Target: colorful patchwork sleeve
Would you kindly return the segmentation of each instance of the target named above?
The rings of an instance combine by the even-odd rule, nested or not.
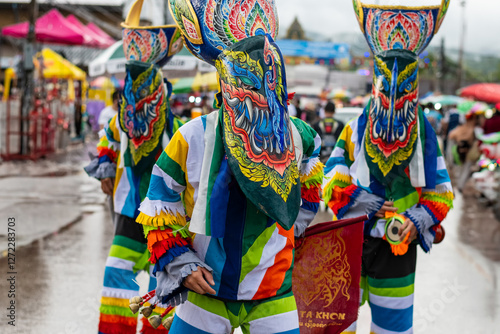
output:
[[[84,168],[88,175],[100,180],[107,178],[114,178],[116,174],[116,165],[118,158],[120,146],[120,134],[116,123],[117,119],[116,114],[109,122],[102,131],[103,133],[97,146],[97,157],[94,157],[89,165]]]
[[[149,189],[146,197],[139,209],[140,213],[136,221],[143,225],[145,235],[148,242],[147,246],[151,254],[150,262],[154,264],[154,275],[158,276],[157,294],[166,302],[177,295],[183,288],[181,284],[183,279],[200,266],[212,270],[208,266],[198,259],[191,248],[192,236],[188,229],[185,207],[183,201],[183,196],[188,185],[186,163],[189,150],[189,145],[183,136],[181,131],[177,131],[153,168]],[[178,269],[173,270],[172,266]]]
[[[438,152],[437,163],[436,186],[434,189],[423,189],[420,198],[419,203],[415,206],[409,209],[402,214],[411,220],[417,228],[418,232],[418,239],[422,249],[426,252],[430,251],[434,240],[437,227],[444,219],[449,211],[453,206],[453,201],[454,197],[451,182],[446,168],[445,161],[440,151]]]
[[[323,165],[319,159],[319,155],[321,148],[321,140],[318,134],[309,126],[305,122],[295,119],[294,123],[301,135],[302,139],[303,154],[302,163],[300,167],[301,197],[302,201],[298,216],[295,223],[295,236],[301,236],[312,221],[319,210],[321,186],[323,178]]]
[[[350,172],[350,168],[354,162],[355,143],[352,139],[357,137],[357,132],[353,132],[352,127],[352,122],[358,122],[354,120],[345,127],[338,140],[335,148],[326,164],[323,196],[324,200],[334,213],[334,219],[341,219],[352,218],[367,215],[371,218],[378,212],[384,203],[384,199],[365,190],[353,184]]]

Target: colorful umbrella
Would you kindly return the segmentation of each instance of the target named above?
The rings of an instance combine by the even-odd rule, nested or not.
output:
[[[84,32],[80,31],[72,24],[66,21],[63,15],[56,9],[52,9],[36,21],[35,28],[35,33],[37,41],[47,43],[52,43],[70,45],[81,45],[85,44],[86,39]],[[2,35],[17,38],[26,38],[29,30],[29,21],[7,26],[1,29]]]
[[[480,114],[486,112],[486,111],[491,108],[486,104],[481,102],[473,101],[465,101],[457,106],[458,111],[463,114],[469,115],[474,114]]]
[[[458,94],[463,97],[470,98],[475,100],[493,104],[500,102],[500,84],[488,83],[482,83],[480,84],[476,84],[469,86],[463,88],[458,91]]]
[[[444,106],[458,105],[466,101],[464,98],[458,96],[450,95],[433,95],[421,100],[420,101],[421,104],[427,104],[429,103],[438,104],[438,103]]]

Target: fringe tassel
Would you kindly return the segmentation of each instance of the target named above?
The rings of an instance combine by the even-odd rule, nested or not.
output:
[[[173,249],[176,247],[184,247],[189,245],[189,243],[185,240],[181,238],[176,238],[174,239],[169,239],[160,241],[153,245],[151,252],[151,256],[149,260],[153,264],[157,262],[164,254]]]
[[[156,262],[153,270],[153,274],[156,274],[156,272],[161,271],[176,257],[187,252],[191,250],[192,249],[188,246],[185,246],[181,247],[176,247],[169,250],[159,257],[158,261]]]
[[[171,230],[153,230],[147,235],[148,245],[148,249],[151,253],[156,243],[162,243],[162,245],[168,248],[172,248],[174,244],[175,245],[184,246],[190,243],[190,235],[187,238],[182,235]]]
[[[168,214],[162,211],[161,214],[155,217],[151,217],[141,212],[137,218],[136,221],[141,224],[155,227],[171,225],[177,225],[186,226],[186,217],[179,214],[175,215]]]
[[[302,199],[312,203],[318,203],[321,201],[320,196],[320,192],[321,188],[319,187],[313,187],[309,188],[303,187],[301,189],[301,195]]]
[[[124,324],[116,323],[114,323],[100,322],[98,332],[104,334],[134,334],[136,333],[137,323],[133,326],[128,326]]]
[[[107,323],[114,324],[120,324],[128,326],[133,326],[135,327],[137,323],[137,317],[127,317],[116,315],[101,314],[100,317],[100,321]]]

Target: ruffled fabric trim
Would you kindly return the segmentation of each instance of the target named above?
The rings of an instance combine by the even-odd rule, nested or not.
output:
[[[153,271],[153,275],[157,276],[156,275],[156,273],[160,271],[163,271],[166,266],[173,261],[173,259],[191,250],[190,246],[185,246],[172,248],[163,253],[164,254],[160,257],[159,257],[157,262],[155,262],[150,261],[155,264]]]
[[[320,194],[320,187],[313,187],[309,188],[303,187],[301,189],[301,197],[302,199],[312,203],[318,203],[321,201]]]
[[[317,186],[322,184],[324,176],[324,170],[323,172],[324,165],[320,162],[318,158],[314,158],[308,163],[306,168],[307,172],[301,175],[300,180],[302,186],[309,188],[312,186]]]
[[[177,202],[164,202],[160,200],[150,200],[149,198],[145,198],[141,204],[139,210],[146,215],[152,217],[157,217],[163,214],[174,215],[180,215],[185,216],[185,209],[183,204],[181,201]]]
[[[198,271],[198,267],[203,267],[213,273],[213,269],[204,263],[196,256],[194,252],[191,250],[174,258],[169,264],[165,266],[164,270],[157,272],[157,279],[156,296],[166,305],[177,306],[186,300],[187,294],[187,289],[182,285],[182,281],[194,271]]]
[[[141,212],[138,216],[136,220],[139,224],[153,226],[157,227],[161,226],[174,225],[178,225],[185,226],[187,222],[185,216],[178,213],[176,215],[168,213],[163,212],[159,215],[154,217],[149,216]]]
[[[180,235],[184,238],[191,238],[192,236],[191,232],[189,232],[188,227],[189,226],[174,225],[162,226],[155,226],[143,225],[143,229],[145,238],[149,239],[148,235],[153,231],[157,231],[166,232],[167,234],[165,237],[168,237],[168,232],[169,233],[170,233],[174,236]]]
[[[164,230],[158,229],[152,230],[146,235],[148,242],[148,250],[152,253],[155,243],[161,243],[165,242],[164,246],[169,246],[167,247],[172,249],[173,245],[180,245],[182,246],[190,243],[190,235],[186,236],[182,235],[182,233],[178,233],[168,228]],[[179,244],[180,241],[183,244]]]
[[[99,159],[100,158],[104,156],[107,156],[112,162],[116,162],[117,160],[117,152],[107,147],[102,147],[98,146],[97,149]]]
[[[345,188],[342,188],[335,186],[331,195],[327,203],[334,213],[338,219],[342,219],[344,215],[354,203],[355,200],[359,195],[362,189],[354,185],[351,185]],[[326,202],[326,196],[325,199]]]
[[[102,314],[101,312],[100,321],[108,323],[118,324],[122,324],[128,326],[136,326],[137,322],[137,316],[133,315],[124,316],[115,314],[111,315],[107,314]],[[127,308],[128,310],[128,305]]]
[[[90,163],[90,164],[84,167],[85,172],[91,177],[101,180],[107,178],[114,178],[116,175],[116,168],[117,168],[116,164],[111,162],[107,162],[99,163],[99,158],[95,157]]]
[[[341,188],[345,188],[351,185],[352,185],[351,178],[349,175],[341,174],[343,173],[336,172],[334,176],[327,184],[324,188],[323,197],[325,204],[329,202],[332,196],[334,188],[337,186]]]
[[[179,236],[163,240],[152,245],[151,250],[150,249],[151,255],[149,261],[152,263],[156,263],[165,253],[172,249],[176,247],[181,247],[188,246],[189,244],[188,240],[183,239],[183,238]]]

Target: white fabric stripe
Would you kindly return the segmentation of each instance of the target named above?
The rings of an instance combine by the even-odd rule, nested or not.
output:
[[[155,164],[153,168],[152,174],[161,178],[162,178],[166,186],[170,189],[178,193],[181,193],[186,187],[181,185],[176,181],[169,175],[164,172],[159,166]]]
[[[175,215],[179,213],[184,216],[185,212],[184,206],[181,201],[177,202],[164,202],[160,200],[150,200],[149,198],[145,198],[141,204],[139,210],[145,214],[151,217],[155,217],[161,214],[162,211],[166,213]]]
[[[205,218],[207,201],[209,176],[215,143],[215,135],[219,112],[215,111],[206,116],[206,128],[204,136],[205,145],[202,165],[200,174],[199,185],[198,190],[197,199],[193,211],[192,217],[189,228],[191,232],[199,234],[206,234],[205,224],[206,224]]]
[[[354,145],[354,157],[356,157],[359,155],[361,146],[356,145],[357,142],[358,144],[358,131],[359,125],[358,127],[359,117],[350,122],[349,125],[352,131],[351,141]]]
[[[114,194],[114,211],[121,214],[125,205],[126,201],[127,198],[130,192],[130,184],[128,178],[127,171],[122,168],[122,173],[119,180],[117,181],[118,183],[116,190]]]
[[[113,268],[126,270],[133,271],[133,268],[135,264],[135,262],[130,261],[122,259],[115,257],[108,256],[106,263],[106,267],[111,267]]]
[[[304,161],[308,159],[309,158],[304,156],[304,152],[302,138],[297,128],[293,122],[290,122],[292,129],[292,137],[295,149],[295,158],[299,168],[302,169],[302,165]]]
[[[316,135],[314,139],[314,151],[316,151],[320,148],[321,148],[322,141],[320,137],[318,136],[320,135]]]
[[[205,152],[205,142],[206,138],[201,135],[205,132],[201,118],[193,120],[196,122],[189,128],[189,132],[183,133],[185,139],[189,145],[189,149],[186,162],[187,178],[190,184],[194,189],[193,202],[196,203],[198,196],[198,189],[202,172],[202,165],[200,162],[204,160],[204,155],[210,152]],[[209,127],[208,116],[206,126]],[[211,149],[213,153],[213,143]],[[213,157],[211,153],[209,158]]]
[[[129,299],[133,297],[138,295],[139,287],[139,285],[137,291],[129,290],[114,288],[107,287],[103,287],[102,292],[102,297],[108,297],[124,299]]]
[[[437,161],[437,168],[438,172],[440,170],[447,169],[445,160],[443,156],[438,156]]]
[[[417,145],[415,153],[409,164],[410,176],[411,183],[413,187],[417,188],[426,186],[425,169],[424,163],[423,150],[421,141],[420,128],[420,123],[417,119]]]
[[[248,273],[238,287],[238,294],[237,296],[239,300],[252,300],[255,294],[258,290],[263,279],[268,269],[273,266],[276,254],[280,252],[286,245],[287,240],[286,237],[280,235],[278,227],[275,227],[275,229],[269,240],[264,247],[259,264],[253,270]]]
[[[176,308],[176,315],[185,322],[198,329],[211,333],[228,334],[232,332],[232,327],[229,320],[216,314],[212,313],[207,310],[201,308],[187,300],[186,302],[177,307]]]
[[[397,332],[384,329],[381,328],[372,322],[371,327],[371,332],[372,332],[376,334],[413,334],[413,328],[411,328],[405,331],[401,332]]]
[[[296,310],[288,312],[274,315],[254,320],[249,322],[250,328],[250,333],[261,334],[278,333],[288,331],[299,328],[298,312]]]
[[[443,182],[445,183],[438,184],[436,187],[436,189],[428,189],[426,188],[422,190],[424,192],[422,193],[429,192],[434,192],[441,193],[452,192],[452,186],[451,182]]]
[[[399,310],[403,310],[413,306],[414,298],[413,294],[405,297],[395,297],[379,296],[369,293],[369,301],[374,304],[378,306],[390,309]]]
[[[365,138],[363,135],[363,139],[360,145],[361,149],[357,149],[358,153],[355,157],[355,161],[353,163],[350,168],[350,174],[353,180],[353,184],[369,189],[371,182],[370,171],[366,160],[365,151]]]
[[[196,251],[196,255],[200,258],[200,260],[204,262],[206,257],[206,254],[210,244],[211,238],[211,237],[200,234],[196,234],[193,241],[193,247]]]
[[[120,163],[118,167],[119,168],[124,168],[124,154],[126,151],[129,143],[127,134],[123,132],[119,126],[116,127],[118,128],[120,135]]]
[[[335,147],[335,148],[332,153],[329,159],[334,158],[343,158],[345,153],[345,149],[343,149],[340,147]],[[346,144],[347,146],[347,143]]]

